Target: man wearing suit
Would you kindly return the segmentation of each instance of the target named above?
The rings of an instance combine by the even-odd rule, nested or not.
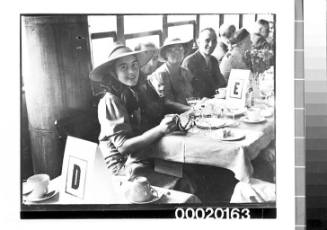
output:
[[[216,58],[211,55],[215,48],[217,44],[217,37],[215,31],[211,28],[206,28],[201,31],[199,36],[198,43],[199,49],[194,53],[184,59],[182,66],[190,71],[193,75],[192,82],[194,96],[199,97],[211,97],[215,95],[215,90],[222,87],[226,87],[227,84],[225,80],[220,71],[218,62]]]

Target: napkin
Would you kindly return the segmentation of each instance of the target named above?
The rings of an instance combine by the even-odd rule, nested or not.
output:
[[[249,183],[241,182],[237,183],[234,189],[234,190],[230,203],[257,203],[270,202],[274,202],[276,201],[276,197],[275,184],[271,183],[261,180],[253,178],[251,178]]]

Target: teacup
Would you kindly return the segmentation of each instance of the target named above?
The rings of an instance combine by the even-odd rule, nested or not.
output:
[[[48,192],[48,188],[50,180],[50,179],[49,175],[45,174],[35,174],[27,179],[27,183],[28,185],[32,190],[32,191],[29,195],[29,197],[36,198],[40,198],[47,194]]]
[[[128,192],[127,195],[129,199],[135,202],[141,202],[150,201],[153,197],[157,195],[155,190],[153,189],[152,188],[149,182],[146,177],[143,177],[139,176],[141,177],[136,177],[132,180],[127,192]]]
[[[261,119],[262,115],[261,117],[261,110],[257,108],[252,108],[247,111],[247,116],[250,121],[259,121],[257,120]]]

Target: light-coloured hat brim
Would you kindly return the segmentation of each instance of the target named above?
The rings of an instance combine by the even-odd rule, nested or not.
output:
[[[90,79],[94,81],[100,82],[103,81],[104,76],[109,75],[112,70],[114,61],[115,61],[121,58],[134,55],[136,58],[140,66],[141,67],[150,61],[150,60],[157,51],[154,49],[148,49],[146,50],[134,51],[122,54],[118,56],[111,58],[104,63],[98,66],[90,72]]]
[[[160,62],[166,62],[167,58],[166,60],[165,53],[167,48],[174,45],[182,45],[184,46],[193,41],[193,39],[188,40],[174,41],[173,42],[165,44],[161,47],[160,46],[159,52],[159,56],[158,58]]]

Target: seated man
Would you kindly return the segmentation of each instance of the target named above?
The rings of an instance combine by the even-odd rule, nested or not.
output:
[[[234,36],[236,29],[236,27],[232,24],[227,24],[225,23],[221,25],[219,29],[219,37],[217,46],[213,53],[213,56],[217,58],[219,63],[220,63],[222,59],[225,55],[231,48],[231,40]]]
[[[217,44],[217,37],[215,31],[211,28],[204,28],[200,33],[198,41],[197,40],[199,49],[193,54],[185,58],[183,62],[182,66],[190,71],[193,75],[192,84],[194,92],[194,96],[199,97],[211,97],[215,94],[215,90],[221,87],[226,87],[226,82],[221,73],[219,67],[217,59],[211,55],[215,48]]]
[[[269,22],[263,19],[261,19],[256,22],[256,27],[254,32],[252,35],[251,39],[253,44],[253,48],[260,49],[271,49],[271,46],[267,40],[270,30],[269,26]]]

